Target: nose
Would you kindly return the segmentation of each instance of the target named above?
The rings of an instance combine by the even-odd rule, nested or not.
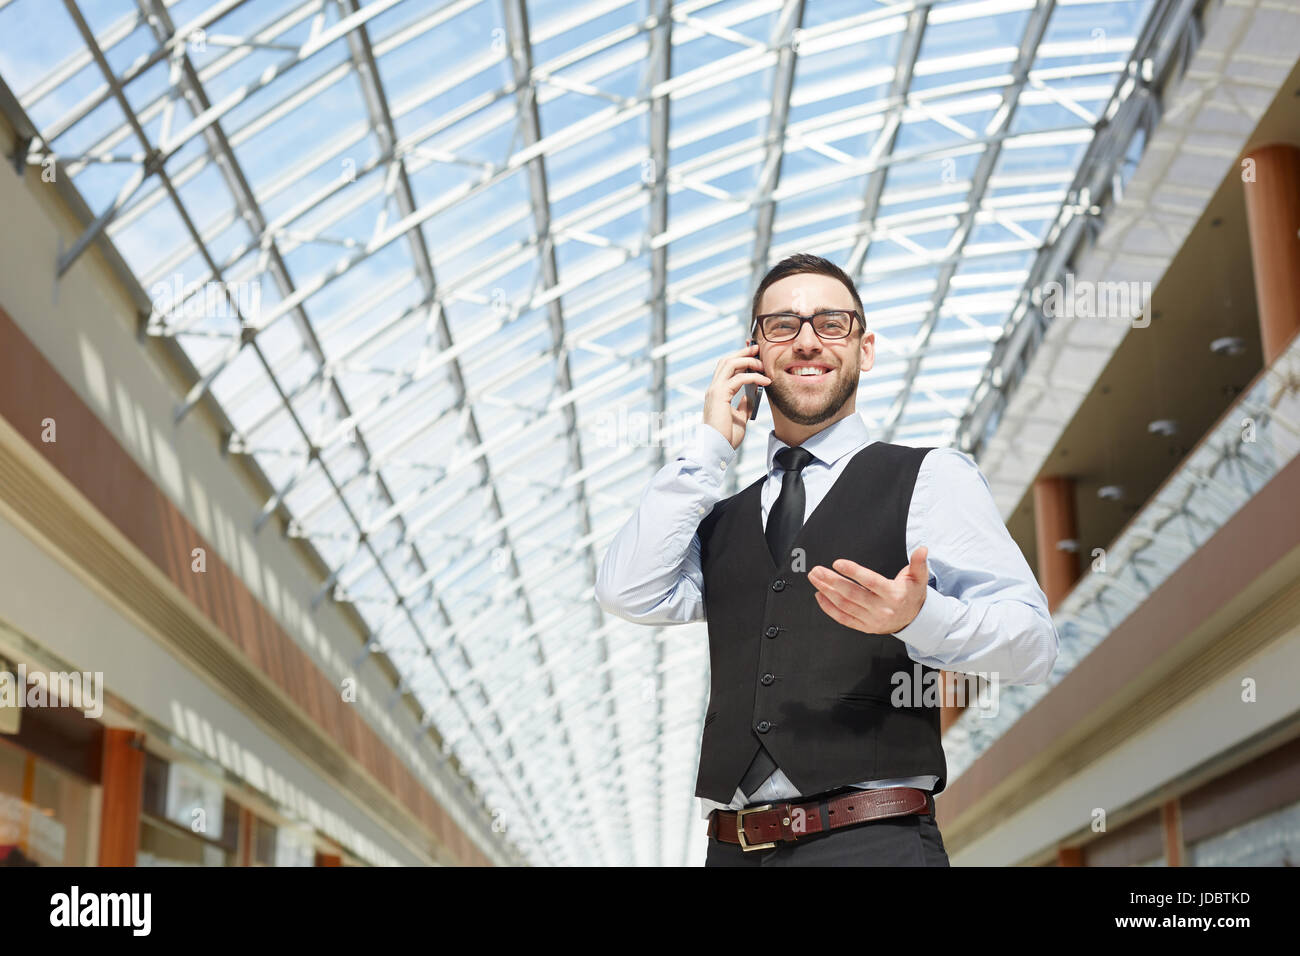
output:
[[[802,323],[796,339],[792,341],[794,349],[801,352],[820,351],[822,344],[813,327],[811,322]]]

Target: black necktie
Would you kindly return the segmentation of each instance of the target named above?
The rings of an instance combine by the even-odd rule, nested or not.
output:
[[[803,525],[806,500],[801,471],[815,456],[801,447],[788,447],[778,452],[775,458],[784,471],[781,491],[767,519],[765,534],[769,549],[778,567],[783,567],[789,558],[793,542]],[[741,792],[749,798],[778,766],[762,745],[740,783]]]
[[[780,569],[789,559],[794,540],[804,523],[806,499],[801,470],[815,457],[802,447],[786,447],[775,455],[776,462],[784,469],[781,491],[768,517],[765,532],[765,536],[774,561]]]

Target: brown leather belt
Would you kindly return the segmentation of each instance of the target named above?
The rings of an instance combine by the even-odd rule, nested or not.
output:
[[[734,811],[714,810],[709,817],[709,836],[730,844],[738,844],[746,851],[776,847],[778,841],[789,843],[823,831],[821,808],[824,804],[830,830],[878,819],[907,815],[933,813],[933,796],[929,791],[905,787],[866,790],[854,790],[837,797],[800,803],[776,803]]]

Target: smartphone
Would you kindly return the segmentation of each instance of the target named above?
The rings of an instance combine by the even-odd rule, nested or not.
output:
[[[743,385],[744,393],[748,399],[748,403],[750,411],[749,420],[756,420],[762,397],[762,388],[752,382],[748,382]],[[747,339],[746,343],[747,347],[754,344],[753,339]]]

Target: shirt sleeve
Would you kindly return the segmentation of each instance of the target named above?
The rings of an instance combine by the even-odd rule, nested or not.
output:
[[[595,598],[602,609],[626,620],[644,624],[682,624],[705,619],[700,544],[696,528],[721,497],[725,470],[733,463],[736,452],[727,439],[713,426],[701,421],[681,452],[656,473],[643,495],[635,512],[615,536],[602,561],[595,585]]]
[[[893,635],[904,641],[912,660],[932,667],[968,673],[996,674],[999,682],[1009,684],[1043,683],[1050,674],[1060,646],[1045,596],[1001,518],[986,480],[971,457],[953,448],[936,448],[925,456],[918,475],[907,525],[907,554],[925,544],[930,573],[925,600],[916,618]]]

